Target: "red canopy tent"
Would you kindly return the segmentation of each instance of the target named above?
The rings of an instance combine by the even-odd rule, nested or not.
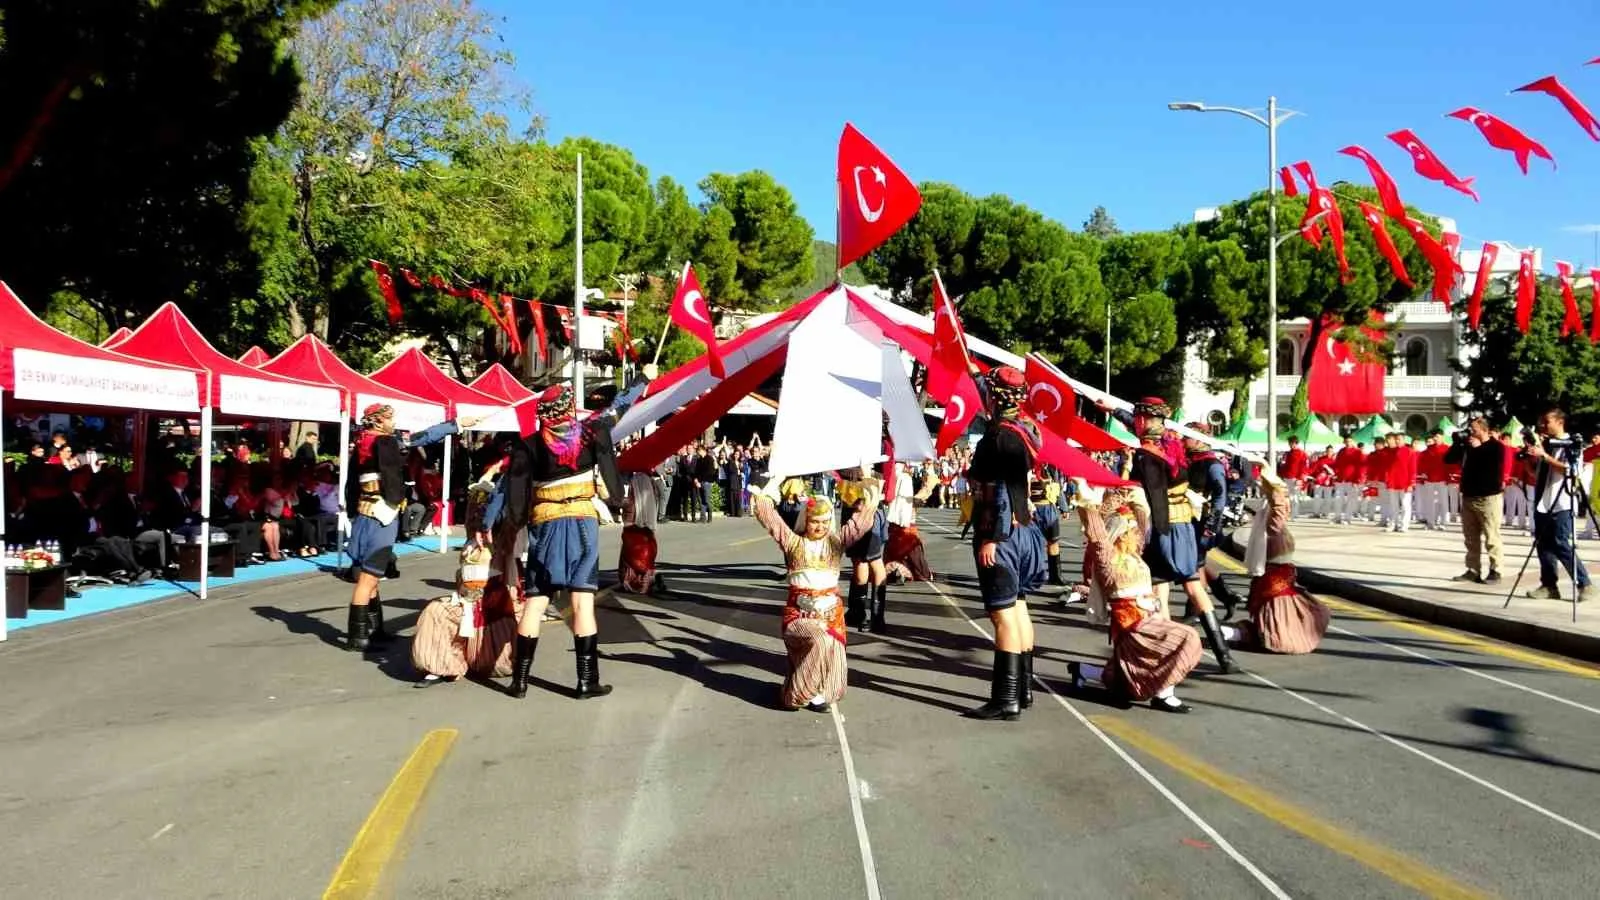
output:
[[[187,412],[199,411],[204,376],[192,369],[149,363],[78,340],[57,330],[35,316],[4,282],[0,282],[0,321],[7,323],[0,331],[0,406],[7,400],[46,403],[56,406],[97,406]],[[9,417],[0,408],[0,444],[4,444],[4,429]],[[0,642],[6,635],[4,616],[0,614]],[[0,466],[0,495],[4,495],[3,470]],[[0,520],[0,544],[4,543],[4,522]],[[0,606],[4,606],[4,588],[0,588]]]
[[[205,402],[200,411],[200,446],[208,451],[212,444],[212,410],[228,415],[277,419],[335,422],[343,420],[346,399],[343,390],[332,384],[307,382],[257,370],[216,350],[171,301],[164,305],[113,349],[149,360],[204,370],[208,374]],[[201,570],[200,597],[207,596],[209,573],[211,498],[211,465],[200,466],[201,532]]]
[[[470,383],[470,387],[510,403],[517,403],[534,397],[535,393],[519,381],[499,363],[494,363],[476,379]]]
[[[331,348],[315,336],[308,334],[262,365],[261,370],[289,377],[338,385],[355,399],[350,408],[350,419],[357,418],[365,408],[375,403],[394,407],[397,427],[410,431],[420,430],[445,420],[449,416],[445,403],[426,399],[397,389],[360,373],[340,360]]]
[[[515,414],[505,401],[467,386],[449,377],[418,348],[412,346],[389,363],[370,374],[373,380],[399,390],[444,404],[453,418],[464,416],[485,417],[471,430],[490,431],[520,431]],[[440,540],[440,553],[448,549],[448,535],[452,520],[448,491],[452,473],[453,438],[445,438],[443,477],[447,490],[442,502],[443,513]]]
[[[248,350],[239,357],[240,362],[250,366],[258,368],[272,357],[257,345],[252,345]]]
[[[99,346],[103,348],[108,348],[126,339],[133,332],[125,326],[121,326],[111,333]]]

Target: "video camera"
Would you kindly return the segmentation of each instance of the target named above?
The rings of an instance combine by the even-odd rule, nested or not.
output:
[[[1576,464],[1579,458],[1582,444],[1581,436],[1575,433],[1570,433],[1560,438],[1550,437],[1541,438],[1533,428],[1524,426],[1520,432],[1524,449],[1517,453],[1518,460],[1528,458],[1528,449],[1537,444],[1542,444],[1546,454],[1571,466]]]

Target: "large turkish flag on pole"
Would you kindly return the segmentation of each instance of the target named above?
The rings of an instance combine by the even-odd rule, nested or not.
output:
[[[905,173],[851,124],[847,123],[839,142],[837,162],[838,208],[838,268],[842,269],[879,246],[916,214],[922,201],[921,194]]]
[[[686,262],[670,310],[671,321],[701,340],[707,347],[708,367],[712,375],[720,379],[726,378],[726,372],[710,318],[708,304],[701,291],[700,285],[690,263]]]
[[[1384,411],[1384,381],[1386,366],[1384,362],[1363,362],[1356,359],[1347,343],[1336,339],[1333,334],[1338,323],[1325,321],[1323,335],[1309,376],[1308,393],[1308,406],[1311,412],[1334,415],[1355,414],[1376,414]]]
[[[933,275],[933,313],[934,323],[933,344],[928,374],[927,391],[939,403],[949,403],[960,379],[970,379],[971,367],[964,331],[953,303],[944,288],[939,274],[936,269]]]
[[[1076,393],[1069,384],[1031,354],[1026,358],[1024,375],[1027,386],[1026,406],[1033,419],[1044,428],[1064,439],[1072,437],[1071,431],[1076,415]]]

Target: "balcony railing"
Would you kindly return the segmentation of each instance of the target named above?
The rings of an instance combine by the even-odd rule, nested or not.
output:
[[[1442,397],[1447,398],[1453,396],[1453,377],[1448,375],[1428,376],[1386,375],[1384,388],[1386,397]],[[1277,375],[1274,383],[1277,395],[1293,395],[1297,389],[1300,381],[1300,376],[1286,375]]]

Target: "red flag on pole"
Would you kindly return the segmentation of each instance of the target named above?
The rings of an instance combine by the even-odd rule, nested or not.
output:
[[[1024,378],[1028,388],[1025,404],[1031,416],[1038,424],[1064,439],[1070,438],[1076,418],[1076,394],[1070,385],[1031,353],[1025,360]]]
[[[1362,361],[1355,358],[1347,342],[1334,338],[1340,323],[1325,317],[1323,334],[1315,363],[1312,367],[1307,388],[1309,410],[1316,413],[1338,415],[1376,414],[1384,411],[1384,378],[1387,366],[1383,361]],[[1376,336],[1377,332],[1368,329],[1368,336]]]
[[[840,138],[837,161],[838,205],[838,268],[841,269],[874,250],[915,215],[922,202],[920,192],[907,176],[879,149],[851,124],[847,123]]]
[[[1551,75],[1515,89],[1515,92],[1539,92],[1544,93],[1558,100],[1568,113],[1593,140],[1600,141],[1600,120],[1564,85],[1556,77]]]
[[[1459,179],[1412,130],[1403,129],[1387,134],[1388,138],[1407,151],[1412,157],[1416,173],[1428,179],[1437,181],[1478,201],[1479,196],[1472,186],[1473,178]]]
[[[1516,310],[1516,321],[1519,331],[1524,334],[1528,333],[1531,327],[1532,314],[1537,292],[1537,277],[1534,268],[1534,250],[1521,250],[1520,258]]]
[[[1360,201],[1359,206],[1380,252],[1387,260],[1396,279],[1410,288],[1413,284],[1405,268],[1403,260],[1385,226],[1385,216],[1382,210],[1364,201]]]
[[[1530,154],[1546,159],[1555,167],[1554,157],[1546,148],[1523,132],[1501,119],[1469,105],[1446,115],[1468,122],[1476,127],[1492,147],[1512,152],[1523,174],[1528,174]]]
[[[1588,336],[1584,331],[1581,313],[1575,299],[1572,281],[1573,266],[1570,262],[1557,261],[1556,265],[1560,290],[1564,305],[1564,318],[1560,335],[1564,338],[1574,333],[1583,334],[1587,340]]]
[[[1492,242],[1486,242],[1482,249],[1475,282],[1468,304],[1468,313],[1469,327],[1474,330],[1478,330],[1481,314],[1481,306],[1484,294],[1491,278],[1498,254],[1499,245]]]
[[[943,285],[939,274],[936,269],[933,276],[933,299],[934,336],[927,383],[928,394],[937,402],[948,403],[956,390],[958,381],[970,378],[971,368],[964,330],[954,306]]]
[[[954,388],[954,392],[945,406],[943,423],[939,431],[936,442],[936,453],[942,456],[965,432],[979,411],[981,403],[977,388],[969,374],[968,377],[958,380]]]
[[[1352,145],[1341,149],[1339,153],[1357,158],[1364,162],[1380,198],[1385,215],[1399,220],[1407,216],[1396,184],[1381,164],[1369,151],[1358,145]]]
[[[706,344],[709,370],[718,379],[726,378],[726,373],[710,317],[708,304],[701,291],[700,285],[690,263],[686,262],[675,293],[670,312],[671,321]]]

